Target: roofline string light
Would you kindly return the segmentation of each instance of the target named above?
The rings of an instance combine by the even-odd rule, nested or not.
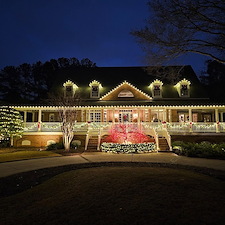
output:
[[[93,81],[89,83],[90,88],[92,86],[99,86],[99,88],[103,88],[102,87],[101,83],[95,80],[93,80]]]
[[[74,87],[73,88],[73,89],[77,89],[78,87],[76,84],[69,80],[67,80],[63,85],[63,87],[70,86]]]
[[[184,78],[184,79],[178,82],[175,86],[177,88],[179,88],[181,84],[187,84],[189,87],[191,84],[191,82]]]
[[[119,88],[125,84],[126,84],[133,88],[137,91],[144,95],[146,97],[150,99],[151,101],[152,97],[151,97],[145,93],[141,91],[141,90],[137,88],[133,85],[126,81],[124,81],[116,87],[114,88],[106,94],[99,99],[101,100],[105,99],[104,98],[108,96]]]
[[[157,85],[163,86],[163,82],[157,79],[153,81],[149,86],[152,90],[153,86],[154,85],[156,84]]]

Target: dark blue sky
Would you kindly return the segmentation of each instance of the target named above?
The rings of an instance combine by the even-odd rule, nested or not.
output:
[[[88,58],[97,64],[97,66],[136,66],[149,65],[144,60],[144,53],[141,48],[136,42],[134,37],[129,34],[132,29],[138,29],[144,26],[148,15],[147,0],[0,0],[0,25],[1,29],[0,42],[0,68],[10,65],[16,66],[26,62],[29,63],[40,61],[44,62],[53,58],[66,57],[75,57],[79,59]],[[205,58],[191,55],[179,59],[173,64],[191,64],[197,73],[204,68],[204,62]]]

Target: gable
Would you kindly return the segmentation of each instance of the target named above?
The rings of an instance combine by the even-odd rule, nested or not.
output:
[[[151,100],[152,98],[148,95],[137,88],[128,82],[126,81],[125,81],[119,85],[106,94],[99,99],[102,100],[114,100],[112,101],[119,100]]]

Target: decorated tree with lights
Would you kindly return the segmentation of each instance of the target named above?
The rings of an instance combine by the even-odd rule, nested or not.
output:
[[[136,126],[132,124],[128,124],[124,123],[124,124],[113,125],[109,132],[109,136],[106,137],[103,141],[103,142],[120,143],[142,143],[149,142],[150,140],[149,136],[145,135],[143,131],[142,131]]]
[[[0,107],[0,141],[7,140],[11,141],[10,142],[10,145],[13,146],[13,138],[16,137],[21,137],[23,132],[23,121],[22,117],[18,111],[12,108],[8,107]]]

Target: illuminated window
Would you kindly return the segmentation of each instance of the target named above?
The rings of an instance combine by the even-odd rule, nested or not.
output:
[[[92,98],[99,98],[100,96],[100,90],[102,87],[100,83],[97,81],[96,80],[92,81],[89,85],[91,87],[90,96]]]
[[[101,116],[102,118],[101,111],[102,110],[90,110],[89,115],[89,121],[92,122],[101,122]]]
[[[155,98],[161,98],[162,96],[162,88],[163,84],[160,80],[157,80],[153,81],[150,85],[150,86],[152,93],[152,97]]]

